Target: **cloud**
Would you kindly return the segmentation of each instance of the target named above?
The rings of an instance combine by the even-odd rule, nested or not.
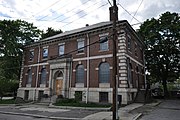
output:
[[[84,24],[93,24],[105,21],[109,21],[109,9],[110,5],[107,0],[58,0],[22,0],[0,0],[0,8],[1,12],[0,15],[0,19],[21,19],[34,24],[36,26],[41,29],[46,29],[49,27],[56,29],[61,29],[64,31],[73,29],[86,26]],[[157,17],[161,14],[167,11],[174,12],[180,12],[179,6],[180,4],[180,0],[144,0],[142,4],[138,10],[135,18],[142,22],[153,17]],[[134,15],[138,7],[142,0],[117,0],[117,3],[119,3],[132,15]],[[118,14],[119,12],[119,20],[128,20],[131,24],[138,23],[138,21],[134,19],[132,21],[132,17],[123,9],[118,5],[119,9]],[[112,0],[109,1],[112,3]]]

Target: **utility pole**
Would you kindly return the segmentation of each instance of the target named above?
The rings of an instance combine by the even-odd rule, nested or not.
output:
[[[118,11],[117,13],[118,9],[116,4],[116,0],[113,0],[113,80],[112,78],[113,82],[113,105],[112,109],[113,115],[113,120],[117,120],[118,119],[117,112],[117,84],[116,86],[117,82],[116,82],[118,77],[117,76],[117,55],[116,57],[117,53],[116,44],[117,37],[116,22],[118,18]]]

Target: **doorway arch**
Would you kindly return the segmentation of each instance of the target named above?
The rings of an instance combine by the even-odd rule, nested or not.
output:
[[[63,85],[64,77],[62,76],[64,76],[62,71],[59,70],[55,72],[54,77],[54,92],[57,96],[62,95],[63,95],[62,90],[63,92]]]

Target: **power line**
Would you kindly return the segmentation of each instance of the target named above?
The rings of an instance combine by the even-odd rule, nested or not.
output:
[[[137,19],[130,13],[119,3],[116,5],[118,5],[122,8],[131,16],[137,21],[140,23],[142,23]]]
[[[137,13],[137,12],[142,4],[143,2],[143,0],[142,0],[137,9],[130,22],[131,23],[133,19]]]
[[[85,2],[79,6],[76,7],[67,12],[66,13],[66,14],[76,9],[77,8],[81,7],[81,6],[90,1],[91,0],[89,0]],[[77,14],[78,13],[74,14],[73,15],[66,18],[60,21],[56,21],[58,22],[62,22],[62,21],[67,19]],[[61,15],[57,17],[51,20],[54,20],[64,15]],[[96,2],[94,5],[98,3],[100,2]],[[78,14],[80,12],[79,10]],[[81,11],[83,11],[82,9]],[[89,7],[88,6],[88,8],[89,8]],[[87,9],[87,8],[86,7],[86,9]]]
[[[62,25],[62,28],[68,25],[73,23],[73,22],[82,18],[88,15],[89,14],[86,14],[73,21],[69,22],[69,23],[64,25],[63,27]],[[107,5],[109,3],[106,3],[97,8],[91,11],[91,13],[96,10]]]
[[[61,22],[73,16],[78,14],[79,13],[83,12],[85,10],[81,10],[76,13],[60,21],[56,21],[58,22]],[[92,5],[86,8],[87,9],[97,4],[98,3],[100,2],[97,2]]]
[[[59,10],[63,8],[69,4],[69,3],[73,1],[69,1],[69,2],[55,11],[54,11],[50,13],[54,13]],[[36,20],[38,20],[38,21],[43,19],[50,15],[50,14],[47,15],[42,17]]]
[[[87,1],[78,6],[76,6],[72,9],[70,11],[66,12],[66,14],[78,8],[79,8],[88,2],[92,0],[87,0]],[[71,16],[67,17],[60,21],[55,21],[55,22],[68,23],[70,22],[62,22],[65,20],[77,14],[78,13],[74,14]],[[47,21],[52,21],[59,18],[59,17],[63,16],[63,14],[58,16],[57,17],[50,20]],[[77,12],[79,13],[83,11],[82,9],[81,11]],[[39,27],[43,25],[44,24],[37,26]],[[100,2],[97,2],[94,4],[98,3]]]
[[[34,15],[32,15],[33,17],[43,12],[49,8],[53,6],[57,3],[61,1],[59,0],[55,2],[44,9],[40,11]]]
[[[108,1],[112,8],[112,5],[110,1],[108,0]]]

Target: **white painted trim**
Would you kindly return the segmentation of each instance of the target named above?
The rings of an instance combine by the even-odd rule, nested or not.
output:
[[[85,38],[79,38],[78,37],[77,42],[84,41],[85,41]]]
[[[77,61],[86,60],[91,59],[89,60],[95,59],[99,59],[113,57],[113,55],[111,54],[106,55],[94,56],[87,58],[89,57],[79,58],[73,59],[73,61]]]
[[[143,67],[145,66],[139,62],[127,54],[125,54],[127,58],[128,56],[130,59]]]
[[[26,67],[31,67],[43,65],[48,65],[50,63],[38,63],[40,64],[36,63],[38,64],[25,65],[23,66]]]
[[[110,34],[108,33],[102,33],[104,34],[99,34],[99,38],[100,37],[108,36]]]
[[[138,61],[133,58],[127,54],[125,53],[119,53],[117,54],[119,57],[119,59],[124,55],[127,57],[131,58],[129,59],[140,65],[143,67],[145,66]]]
[[[65,45],[65,42],[61,43],[59,43],[58,46]]]

